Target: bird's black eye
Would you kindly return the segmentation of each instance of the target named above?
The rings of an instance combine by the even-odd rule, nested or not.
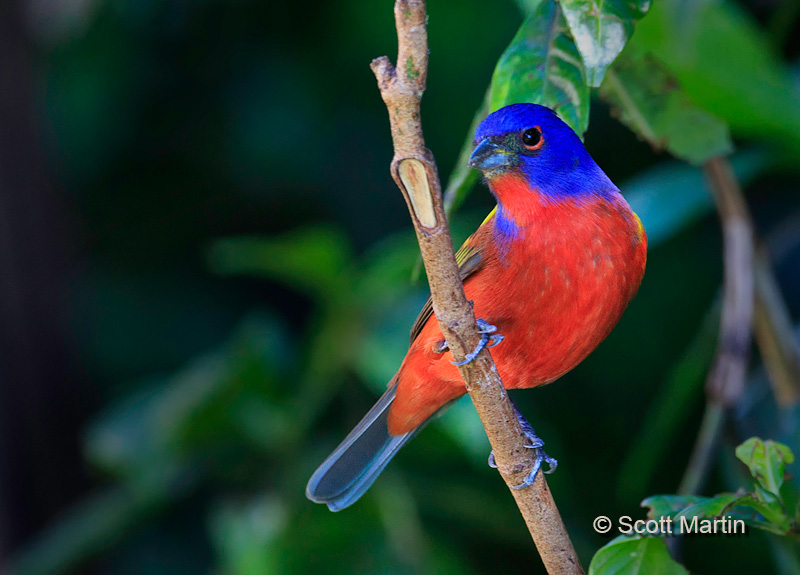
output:
[[[522,142],[524,146],[530,149],[537,149],[541,145],[543,141],[542,134],[540,129],[537,125],[536,127],[530,128],[522,132],[521,137]]]

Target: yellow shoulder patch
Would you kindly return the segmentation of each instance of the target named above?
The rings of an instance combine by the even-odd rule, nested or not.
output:
[[[460,268],[470,257],[476,253],[477,248],[472,243],[473,234],[467,239],[456,253],[456,261]],[[496,213],[497,207],[495,206],[482,223],[479,229],[492,220]]]
[[[644,240],[646,236],[646,232],[640,219],[636,213],[631,211],[632,214],[637,226],[636,232],[638,238],[640,242]]]

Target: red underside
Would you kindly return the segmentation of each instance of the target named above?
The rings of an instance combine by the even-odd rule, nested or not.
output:
[[[518,228],[516,237],[505,244],[497,240],[493,219],[486,222],[468,241],[481,247],[484,265],[465,281],[466,299],[473,300],[476,316],[496,326],[505,339],[491,351],[506,389],[527,388],[551,382],[577,365],[608,335],[637,291],[644,272],[646,256],[646,236],[621,195],[611,201],[598,198],[549,201],[530,189],[522,179],[506,176],[491,183],[494,192]],[[450,353],[435,353],[435,348],[443,339],[436,320],[432,316],[411,346],[398,372],[398,389],[389,417],[389,432],[396,435],[411,431],[448,402],[464,394],[465,388]]]

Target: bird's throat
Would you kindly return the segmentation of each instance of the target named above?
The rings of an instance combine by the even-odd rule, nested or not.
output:
[[[506,234],[517,233],[518,229],[530,223],[548,202],[542,193],[536,188],[532,187],[525,176],[520,173],[508,172],[488,180],[489,186],[498,203],[498,211],[495,225],[499,233],[502,229]]]

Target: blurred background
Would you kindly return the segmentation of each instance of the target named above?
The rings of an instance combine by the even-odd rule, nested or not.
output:
[[[306,479],[372,404],[407,349],[408,330],[426,296],[425,282],[411,280],[417,252],[404,201],[388,175],[392,151],[387,115],[368,65],[373,57],[397,53],[391,1],[285,2],[246,0],[6,0],[0,7],[0,565],[18,574],[303,573],[481,573],[542,568],[519,514],[496,471],[487,468],[488,443],[468,400],[459,403],[405,448],[361,502],[337,515],[304,499]],[[722,265],[720,228],[701,171],[654,152],[594,102],[585,144],[642,216],[652,243],[645,281],[618,327],[590,358],[554,386],[513,395],[560,464],[549,483],[583,561],[608,540],[590,528],[596,515],[645,517],[639,501],[653,493],[675,493],[704,411],[703,382],[716,345]],[[731,159],[744,185],[759,232],[769,241],[770,253],[793,322],[800,316],[800,199],[797,176],[800,129],[780,118],[798,114],[789,104],[800,85],[800,4],[784,0],[724,2],[739,24],[724,32],[729,43],[768,52],[784,84],[762,87],[783,96],[753,103],[753,114],[730,119],[738,149]],[[429,3],[431,62],[422,115],[427,139],[444,177],[451,171],[498,58],[523,20],[513,1],[434,0]],[[731,446],[755,431],[799,449],[796,404],[775,406],[754,349],[748,399],[725,434]],[[697,572],[771,572],[776,548],[765,533],[753,533],[733,543],[716,537],[687,542],[685,565]],[[490,194],[480,185],[453,218],[455,241],[463,240],[493,206]],[[742,477],[729,448],[714,468],[706,493],[737,489]],[[759,123],[766,109],[775,122]]]

